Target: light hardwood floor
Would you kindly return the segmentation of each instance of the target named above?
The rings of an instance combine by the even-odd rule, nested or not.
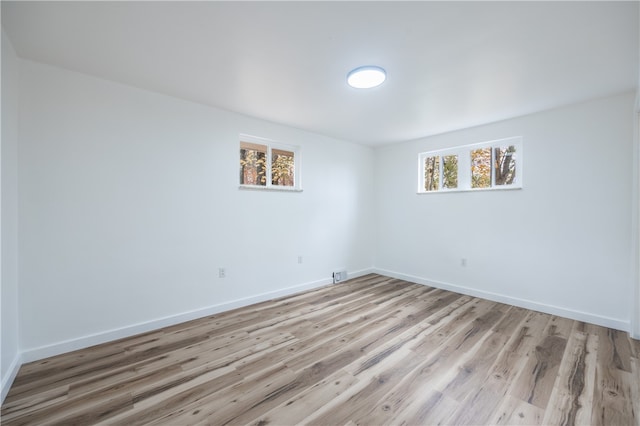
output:
[[[23,365],[2,407],[1,425],[50,424],[184,425],[188,424],[325,425],[537,424],[542,425],[639,425],[640,413],[640,344],[623,332],[376,275],[369,276],[173,326],[149,333]]]

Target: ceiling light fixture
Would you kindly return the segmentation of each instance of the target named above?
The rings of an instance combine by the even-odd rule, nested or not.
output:
[[[347,81],[350,86],[356,88],[372,88],[378,86],[384,82],[386,78],[386,73],[383,68],[376,66],[363,66],[355,69],[348,73],[347,77]]]

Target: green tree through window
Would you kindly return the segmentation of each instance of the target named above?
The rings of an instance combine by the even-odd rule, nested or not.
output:
[[[436,191],[439,189],[440,165],[440,156],[434,156],[425,158],[425,170],[424,175],[425,179],[424,186],[425,191]]]
[[[280,186],[294,186],[294,172],[295,170],[294,153],[289,151],[274,149],[272,151],[272,169],[271,173],[272,177],[272,184]]]
[[[419,172],[418,193],[437,192],[452,192],[501,189],[517,189],[522,188],[522,146],[522,137],[517,136],[499,140],[451,147],[419,153],[418,158]]]
[[[510,185],[513,183],[516,176],[516,150],[515,146],[511,145],[506,147],[495,148],[494,152],[495,164],[495,185]]]
[[[246,185],[255,185],[266,186],[266,161],[267,147],[263,145],[241,142],[240,155],[240,183]]]
[[[457,188],[458,184],[458,155],[447,155],[443,157],[443,188],[449,188],[447,189]]]
[[[491,148],[490,147],[477,149],[471,151],[471,188],[487,188],[491,187]]]
[[[262,188],[274,190],[288,190],[301,191],[300,172],[300,152],[299,147],[277,143],[267,139],[246,135],[240,135],[240,143],[239,180],[241,188]]]

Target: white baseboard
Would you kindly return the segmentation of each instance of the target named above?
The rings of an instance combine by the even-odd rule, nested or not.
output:
[[[332,279],[328,278],[256,295],[170,316],[56,343],[26,350],[18,354],[12,362],[6,376],[2,378],[0,403],[4,400],[22,364],[127,337],[187,321],[212,315],[225,311],[273,299],[332,284]],[[352,279],[373,273],[417,283],[525,308],[599,325],[629,332],[631,327],[629,322],[559,307],[534,302],[438,281],[377,268],[370,268],[348,273],[348,279]]]
[[[374,268],[372,272],[382,275],[455,292],[520,307],[571,319],[585,322],[607,327],[630,333],[630,325],[629,321],[606,317],[547,304],[543,304],[535,302],[471,288],[410,275],[378,268]]]
[[[22,355],[22,362],[26,363],[112,341],[188,321],[212,315],[237,308],[293,294],[331,284],[333,278],[327,278],[256,295],[219,304],[199,309],[144,322],[124,327],[110,330],[39,347],[23,350]],[[348,279],[355,278],[374,272],[372,268],[348,273]]]
[[[374,268],[366,268],[368,269],[363,269],[358,271],[350,272],[348,272],[347,277],[348,280],[358,278],[369,274],[376,273]]]
[[[12,384],[22,364],[22,357],[19,352],[14,358],[9,367],[6,375],[2,379],[0,390],[0,404],[2,404],[9,391]]]

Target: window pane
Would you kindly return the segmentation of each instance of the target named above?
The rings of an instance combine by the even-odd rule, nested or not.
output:
[[[263,145],[244,142],[241,142],[240,147],[240,184],[247,185],[257,185],[266,186],[266,159],[267,147]]]
[[[283,186],[294,186],[294,152],[276,149],[272,149],[272,162],[271,167],[272,181],[272,185]]]
[[[476,149],[471,151],[471,188],[491,188],[491,147]]]
[[[434,156],[425,158],[425,191],[437,191],[439,187],[439,177],[440,173],[439,170],[440,156]]]
[[[508,147],[495,148],[495,185],[509,185],[513,184],[516,174],[516,151],[515,146],[512,145]]]
[[[458,155],[449,155],[447,156],[443,156],[443,188],[457,188],[458,184]]]

